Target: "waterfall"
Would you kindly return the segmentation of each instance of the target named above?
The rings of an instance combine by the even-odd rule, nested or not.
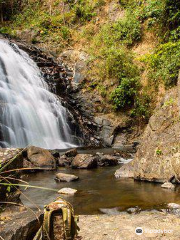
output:
[[[44,148],[53,149],[62,149],[74,146],[70,128],[67,122],[67,116],[66,109],[61,104],[56,95],[50,92],[47,84],[42,77],[41,73],[35,62],[23,51],[14,44],[9,45],[8,41],[0,40],[0,133],[1,131],[0,140],[0,147],[25,147],[29,145],[32,145]]]

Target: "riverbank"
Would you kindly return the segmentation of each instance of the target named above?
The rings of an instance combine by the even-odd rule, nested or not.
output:
[[[126,213],[122,213],[119,215],[110,216],[106,215],[81,216],[80,217],[79,227],[81,229],[79,233],[83,240],[117,240],[146,239],[172,240],[178,240],[180,232],[180,218],[174,215],[164,213],[160,212],[141,212],[140,214],[132,215]],[[145,231],[150,231],[152,230],[170,230],[170,233],[145,233]],[[144,233],[140,236],[136,235],[135,230],[138,227],[142,227]]]
[[[129,214],[124,212],[117,215],[80,215],[78,225],[80,229],[78,236],[76,239],[81,240],[125,240],[138,239],[142,240],[147,239],[172,240],[178,240],[180,231],[180,220],[179,216],[174,215],[163,212],[155,211],[148,212],[145,211],[138,214]],[[25,240],[27,236],[33,234],[35,230],[37,230],[39,225],[36,216],[42,221],[42,216],[40,212],[35,214],[28,210],[23,207],[16,207],[20,210],[13,213],[10,209],[5,213],[1,215],[0,224],[0,238],[7,240]],[[143,230],[143,234],[139,236],[135,234],[135,229],[140,226]],[[159,232],[162,230],[163,232]]]

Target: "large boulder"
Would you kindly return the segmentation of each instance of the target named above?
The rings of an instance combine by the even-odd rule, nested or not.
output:
[[[58,173],[57,175],[56,173],[56,177],[55,180],[61,182],[68,182],[75,181],[79,179],[79,177],[75,175],[62,173]]]
[[[170,181],[175,178],[178,183],[180,179],[180,123],[179,119],[180,99],[180,78],[179,76],[178,86],[166,92],[164,99],[158,105],[149,121],[149,123],[146,128],[142,139],[142,143],[139,148],[136,155],[135,159],[129,165],[133,166],[134,176],[135,179],[152,181],[161,182],[165,182]]]
[[[26,210],[22,207],[9,207],[7,210],[2,213],[1,214],[1,218],[3,218],[6,220],[2,221],[1,219],[0,230],[0,239],[9,240],[23,240],[32,239],[32,238],[37,232],[41,225],[43,221],[43,213],[42,211],[38,211]]]
[[[32,146],[27,149],[27,155],[24,161],[24,167],[33,168],[48,170],[52,170],[56,169],[56,161],[52,154],[51,154],[48,150],[37,147]]]
[[[73,160],[71,166],[73,168],[83,169],[87,169],[96,168],[97,167],[97,163],[99,159],[99,156],[95,155],[94,156],[89,154],[77,154],[75,158]]]

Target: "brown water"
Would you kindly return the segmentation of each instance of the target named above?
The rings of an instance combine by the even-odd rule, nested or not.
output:
[[[120,211],[123,211],[130,207],[137,206],[144,210],[159,209],[163,208],[165,204],[171,202],[180,203],[180,188],[178,187],[173,191],[161,188],[160,184],[156,184],[136,181],[129,179],[116,179],[114,176],[115,171],[120,167],[113,167],[99,168],[91,170],[77,170],[61,168],[56,172],[43,172],[31,174],[23,179],[27,180],[32,185],[46,187],[59,190],[64,187],[76,188],[79,191],[73,196],[62,196],[73,205],[76,214],[96,214],[101,213],[100,208],[113,208],[118,207]],[[59,196],[56,192],[29,188],[25,192],[24,190],[25,195],[41,208],[45,205],[53,201]],[[54,179],[57,172],[71,173],[76,175],[80,178],[77,182],[63,183],[57,183]],[[25,205],[34,209],[35,206],[22,196],[22,200]]]

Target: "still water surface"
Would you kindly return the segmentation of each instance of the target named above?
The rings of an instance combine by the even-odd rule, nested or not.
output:
[[[164,204],[171,202],[180,203],[180,187],[176,188],[176,191],[172,191],[167,189],[162,189],[159,184],[140,182],[129,179],[116,179],[114,176],[115,171],[120,167],[113,167],[99,168],[91,170],[77,170],[61,168],[56,172],[43,172],[31,174],[23,179],[27,180],[32,185],[40,186],[59,190],[64,187],[76,188],[79,191],[73,196],[62,196],[73,205],[76,214],[96,214],[101,213],[100,208],[113,208],[118,207],[120,211],[123,211],[130,207],[137,206],[141,207],[143,210],[150,209],[160,209],[166,205]],[[29,198],[41,208],[45,205],[53,201],[59,196],[56,192],[30,188],[23,192]],[[65,183],[57,183],[54,179],[57,172],[61,172],[73,174],[79,176],[79,180],[75,182]],[[25,205],[34,209],[36,207],[31,203],[26,198],[22,196],[22,200]]]

